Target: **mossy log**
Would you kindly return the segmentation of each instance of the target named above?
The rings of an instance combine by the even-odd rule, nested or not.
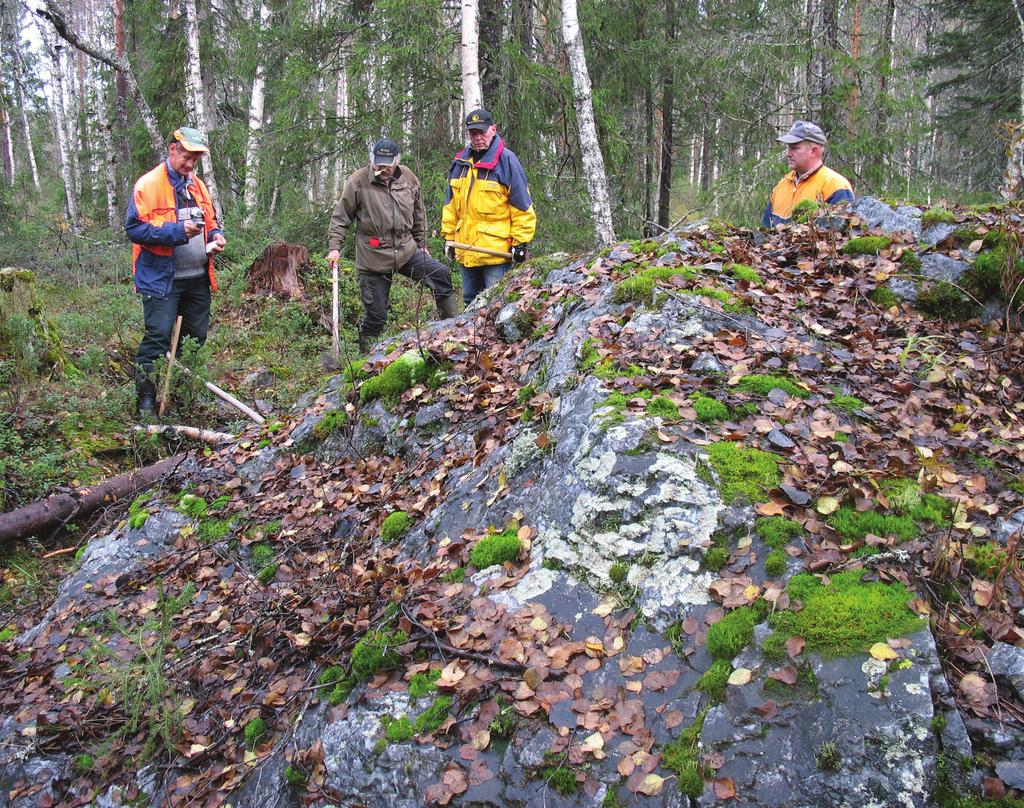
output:
[[[299,277],[299,269],[310,264],[309,250],[303,245],[286,243],[278,241],[267,246],[262,255],[249,266],[245,274],[247,292],[268,292],[279,298],[294,300],[302,298],[304,294]]]
[[[47,530],[54,529],[75,519],[90,514],[103,506],[132,495],[140,489],[156,482],[164,476],[173,472],[186,456],[182,453],[137,470],[107,480],[97,485],[82,487],[70,492],[55,495],[10,512],[0,514],[0,545],[35,535]]]

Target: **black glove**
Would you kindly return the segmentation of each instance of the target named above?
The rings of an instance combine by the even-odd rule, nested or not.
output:
[[[512,260],[516,263],[522,263],[528,259],[528,251],[525,245],[516,245],[511,248]]]
[[[455,248],[452,244],[447,244],[444,249],[444,253],[447,258],[452,261],[456,261],[456,253]]]

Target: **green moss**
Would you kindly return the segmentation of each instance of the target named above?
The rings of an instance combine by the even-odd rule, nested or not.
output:
[[[818,212],[820,208],[819,204],[814,200],[806,199],[797,204],[793,209],[791,215],[791,221],[798,223],[809,223]]]
[[[441,673],[440,669],[432,668],[424,672],[420,673],[414,674],[410,681],[408,689],[409,696],[414,699],[418,699],[429,693],[437,690],[436,682]]]
[[[746,449],[733,442],[719,442],[706,447],[709,457],[709,461],[719,479],[723,501],[728,504],[741,499],[756,501],[763,499],[769,490],[776,487],[781,480],[778,464],[779,459],[773,454],[754,449]]]
[[[151,491],[138,495],[129,506],[129,527],[132,529],[140,529],[145,523],[150,515],[146,505],[154,496],[155,492]]]
[[[6,642],[15,636],[17,632],[15,628],[11,626],[6,626],[0,633],[0,642]]]
[[[695,688],[706,693],[714,703],[724,701],[727,681],[732,672],[732,666],[730,660],[719,659],[714,661],[708,669],[695,684]]]
[[[815,754],[815,762],[818,768],[827,771],[837,771],[841,767],[842,757],[836,742],[829,741],[821,744]]]
[[[384,716],[381,721],[384,732],[384,738],[390,743],[402,743],[413,739],[414,731],[412,723],[408,717],[404,715],[397,719],[390,716]]]
[[[349,363],[345,366],[342,372],[342,376],[343,380],[349,383],[360,381],[368,377],[369,374],[365,371],[364,367],[366,363],[365,357],[360,357]]]
[[[978,311],[978,305],[954,285],[940,280],[934,280],[929,282],[918,291],[916,306],[921,311],[945,321],[955,321],[968,319],[976,315]]]
[[[471,550],[468,563],[480,571],[494,565],[517,561],[521,550],[522,544],[515,529],[510,528],[500,533],[492,533],[485,536],[478,541]]]
[[[808,391],[798,386],[791,379],[781,376],[766,374],[750,374],[741,378],[737,389],[754,394],[765,396],[773,389],[781,389],[791,396],[801,398],[808,398]]]
[[[91,773],[95,766],[95,761],[92,755],[84,753],[75,757],[73,764],[73,768],[77,774],[85,776]]]
[[[752,284],[759,285],[763,283],[763,280],[759,273],[751,267],[747,265],[733,263],[726,266],[725,271],[731,276],[740,280],[744,280]]]
[[[730,414],[728,408],[716,399],[702,394],[697,393],[692,396],[692,402],[697,415],[698,420],[705,423],[710,423],[728,419]]]
[[[659,417],[668,422],[674,422],[680,419],[679,409],[670,399],[664,396],[656,396],[650,400],[646,407],[646,413],[650,416],[655,417]]]
[[[325,686],[332,686],[345,679],[345,668],[335,665],[324,669],[318,677],[318,684]]]
[[[788,654],[786,645],[787,637],[784,633],[774,632],[763,639],[761,650],[764,657],[768,660],[776,663],[784,660]]]
[[[266,543],[258,543],[250,546],[251,561],[254,568],[260,568],[264,567],[272,562],[275,556],[275,552],[272,546]]]
[[[964,551],[964,556],[971,570],[978,576],[988,579],[994,579],[997,573],[1006,566],[1008,555],[1006,550],[1001,544],[991,542],[968,546]]]
[[[460,566],[450,571],[443,576],[442,580],[447,583],[461,583],[464,581],[466,574],[466,569]]]
[[[405,391],[411,388],[414,384],[426,382],[431,370],[418,351],[410,350],[386,367],[379,376],[370,379],[363,383],[360,389],[360,401],[365,403],[379,398],[387,403],[397,401]]]
[[[681,732],[677,739],[663,748],[661,766],[676,774],[681,792],[692,798],[698,798],[704,791],[704,770],[697,756],[697,748],[706,713],[705,711],[698,715],[693,724]]]
[[[887,287],[883,286],[878,286],[869,294],[869,298],[872,302],[881,307],[886,309],[899,305],[900,301],[896,294]]]
[[[265,586],[270,584],[276,576],[278,569],[278,564],[272,563],[261,568],[257,574],[257,579]]]
[[[305,774],[299,769],[289,764],[284,771],[284,779],[288,785],[298,787],[305,785],[307,778]]]
[[[540,773],[541,778],[545,781],[552,790],[563,796],[569,796],[575,794],[578,789],[578,784],[575,771],[569,767],[561,766],[550,766],[542,769]]]
[[[877,255],[892,244],[892,239],[886,236],[861,236],[852,238],[842,249],[843,254],[850,255]]]
[[[847,571],[834,574],[827,586],[813,575],[802,573],[793,577],[786,588],[792,600],[801,601],[803,608],[799,611],[780,611],[771,616],[770,621],[776,631],[803,637],[808,648],[833,656],[843,656],[865,650],[873,644],[890,638],[901,637],[919,630],[924,623],[906,606],[912,595],[901,583],[861,582],[860,571]]]
[[[920,530],[909,515],[890,515],[872,511],[859,512],[848,506],[843,506],[830,516],[827,521],[842,536],[850,542],[862,541],[868,533],[881,537],[885,537],[891,534],[897,535],[902,542],[916,537]]]
[[[787,556],[782,550],[773,550],[766,558],[764,564],[765,573],[771,577],[778,577],[785,573],[787,566]]]
[[[328,410],[322,417],[315,427],[314,432],[321,437],[326,436],[337,430],[346,426],[349,422],[348,416],[345,410],[340,408]]]
[[[367,634],[356,643],[351,654],[351,672],[358,681],[364,681],[380,670],[392,668],[399,664],[401,658],[396,648],[409,640],[405,631],[383,629]]]
[[[688,294],[709,297],[725,304],[731,300],[731,296],[728,292],[724,290],[706,286],[702,286],[687,290],[683,290]]]
[[[354,680],[346,679],[337,683],[331,690],[327,697],[328,703],[335,706],[345,702],[354,687],[355,683]]]
[[[653,294],[655,278],[642,274],[626,278],[616,284],[614,288],[613,301],[618,304],[633,302],[647,302]]]
[[[208,510],[208,506],[205,500],[201,497],[188,493],[183,493],[180,497],[178,503],[178,508],[182,513],[194,519],[202,519],[206,514]]]
[[[612,582],[616,584],[621,584],[626,579],[629,569],[629,565],[619,561],[613,563],[609,571],[609,577]]]
[[[200,522],[197,533],[202,542],[207,545],[212,544],[223,539],[230,531],[232,523],[232,519],[215,520],[217,519],[205,519]]]
[[[431,706],[417,717],[413,725],[413,729],[418,736],[432,733],[438,729],[448,716],[453,700],[450,696],[442,696],[437,698]]]
[[[712,243],[707,246],[708,250],[713,253],[719,255],[726,255],[726,249],[724,245],[716,243]]]
[[[941,223],[954,223],[956,219],[954,212],[942,207],[933,207],[923,212],[921,219],[922,226],[926,228]]]
[[[411,526],[413,521],[409,514],[403,511],[397,511],[386,517],[381,526],[380,532],[380,536],[383,543],[389,544],[398,540]]]
[[[845,395],[837,395],[830,402],[830,406],[848,413],[853,413],[862,409],[867,406],[865,402],[853,396]]]
[[[709,627],[706,640],[708,652],[718,659],[731,660],[751,642],[754,627],[758,621],[758,615],[752,607],[744,606],[730,612],[717,622]]]
[[[712,571],[719,571],[727,564],[730,553],[728,549],[719,547],[712,547],[707,550],[702,560],[702,568]]]
[[[769,547],[776,550],[780,550],[791,540],[802,536],[805,532],[803,527],[796,521],[780,516],[772,516],[770,517],[761,517],[755,520],[755,530]]]
[[[511,738],[515,731],[517,724],[516,711],[512,706],[504,704],[500,696],[498,700],[499,707],[499,711],[490,723],[488,729],[493,736],[500,738]]]
[[[265,723],[262,718],[258,717],[248,722],[244,728],[244,736],[246,744],[250,750],[254,750],[265,740],[267,732]]]

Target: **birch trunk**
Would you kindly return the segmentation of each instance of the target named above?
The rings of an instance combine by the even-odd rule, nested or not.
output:
[[[58,150],[62,178],[65,192],[66,208],[71,229],[75,235],[79,230],[79,215],[78,202],[74,192],[74,187],[63,120],[64,116],[64,76],[60,51],[50,35],[41,27],[44,46],[50,57],[52,66],[51,76],[53,100],[50,105],[54,134]]]
[[[670,220],[670,203],[673,163],[674,72],[673,66],[670,62],[665,68],[662,79],[662,144],[658,204],[658,225],[666,229]],[[666,0],[665,11],[666,37],[666,46],[670,48],[675,36],[675,0]]]
[[[20,75],[15,76],[16,102],[18,106],[27,156],[31,171],[33,185],[36,191],[40,191],[40,183],[38,169],[34,154],[31,131],[25,106],[26,98]],[[20,56],[18,69],[20,70]]]
[[[123,77],[149,136],[156,159],[162,159],[166,151],[166,144],[152,111],[147,103],[136,78],[126,57],[115,54],[80,36],[70,28],[63,13],[54,0],[45,0],[45,9],[38,9],[36,13],[51,23],[59,36],[70,44],[118,71]]]
[[[1001,196],[1008,201],[1020,198],[1024,183],[1024,69],[1021,70],[1018,104],[1018,122],[1009,121],[1004,125],[1008,139],[1007,152],[1007,162],[1000,191]],[[1024,11],[1022,11],[1021,0],[1011,0],[1018,23],[1018,29],[1021,43],[1024,43]]]
[[[123,163],[127,164],[130,157],[127,135],[128,129],[128,123],[126,101],[127,89],[124,75],[119,71],[115,71],[116,102],[116,116],[118,124],[118,132],[119,148]],[[125,59],[124,0],[114,0],[113,5],[114,39],[115,54],[120,58]]]
[[[197,128],[209,138],[209,129],[206,111],[206,100],[201,74],[201,63],[199,45],[199,26],[197,0],[183,0],[186,18],[186,29],[187,51],[185,76],[187,105],[186,116],[192,113]],[[203,179],[209,191],[218,220],[222,221],[222,213],[210,154],[208,152],[202,156]]]
[[[14,181],[15,171],[15,165],[13,147],[13,142],[10,123],[10,117],[6,106],[0,106],[0,144],[3,150],[4,174],[8,185],[12,186]]]
[[[482,106],[482,94],[480,81],[479,64],[478,0],[462,0],[461,29],[461,58],[463,101],[463,110],[464,116],[474,109]]]
[[[615,240],[608,187],[603,158],[598,141],[592,105],[591,86],[582,37],[578,21],[576,0],[561,0],[562,20],[562,32],[574,88],[574,103],[579,131],[581,153],[586,184],[590,198],[591,212],[595,230],[596,244],[601,245],[610,244]]]
[[[348,118],[348,87],[347,64],[342,63],[337,72],[336,81],[335,116],[336,126]],[[345,178],[345,162],[343,150],[339,150],[334,162],[333,197],[336,201],[342,195]]]
[[[117,171],[118,156],[114,146],[113,125],[104,95],[101,77],[98,70],[94,70],[92,75],[93,81],[93,94],[96,101],[95,105],[103,157],[108,220],[111,228],[115,233],[119,232],[119,226],[122,222],[118,204]]]
[[[243,222],[244,229],[251,227],[257,203],[257,196],[259,181],[260,150],[264,121],[265,55],[261,55],[257,63],[252,86],[248,123],[248,139],[245,166],[245,186],[243,199],[245,211]],[[260,5],[258,29],[261,41],[270,19],[270,9],[267,1],[263,0]]]

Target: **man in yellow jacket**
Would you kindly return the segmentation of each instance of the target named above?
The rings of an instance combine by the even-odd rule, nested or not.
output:
[[[484,109],[475,109],[465,118],[470,143],[456,155],[449,171],[446,198],[442,214],[442,235],[445,240],[511,255],[511,260],[518,263],[526,260],[528,243],[533,239],[536,226],[536,216],[532,203],[524,170],[518,158],[505,144],[490,113]],[[510,266],[508,258],[471,250],[447,247],[445,255],[461,264],[463,300],[467,306],[481,291],[498,283]]]
[[[762,226],[769,227],[790,221],[794,208],[801,202],[809,200],[829,204],[854,200],[852,185],[844,176],[824,166],[823,161],[828,141],[822,129],[813,123],[797,120],[788,133],[776,139],[787,145],[786,158],[791,170],[775,187],[763,215]]]

